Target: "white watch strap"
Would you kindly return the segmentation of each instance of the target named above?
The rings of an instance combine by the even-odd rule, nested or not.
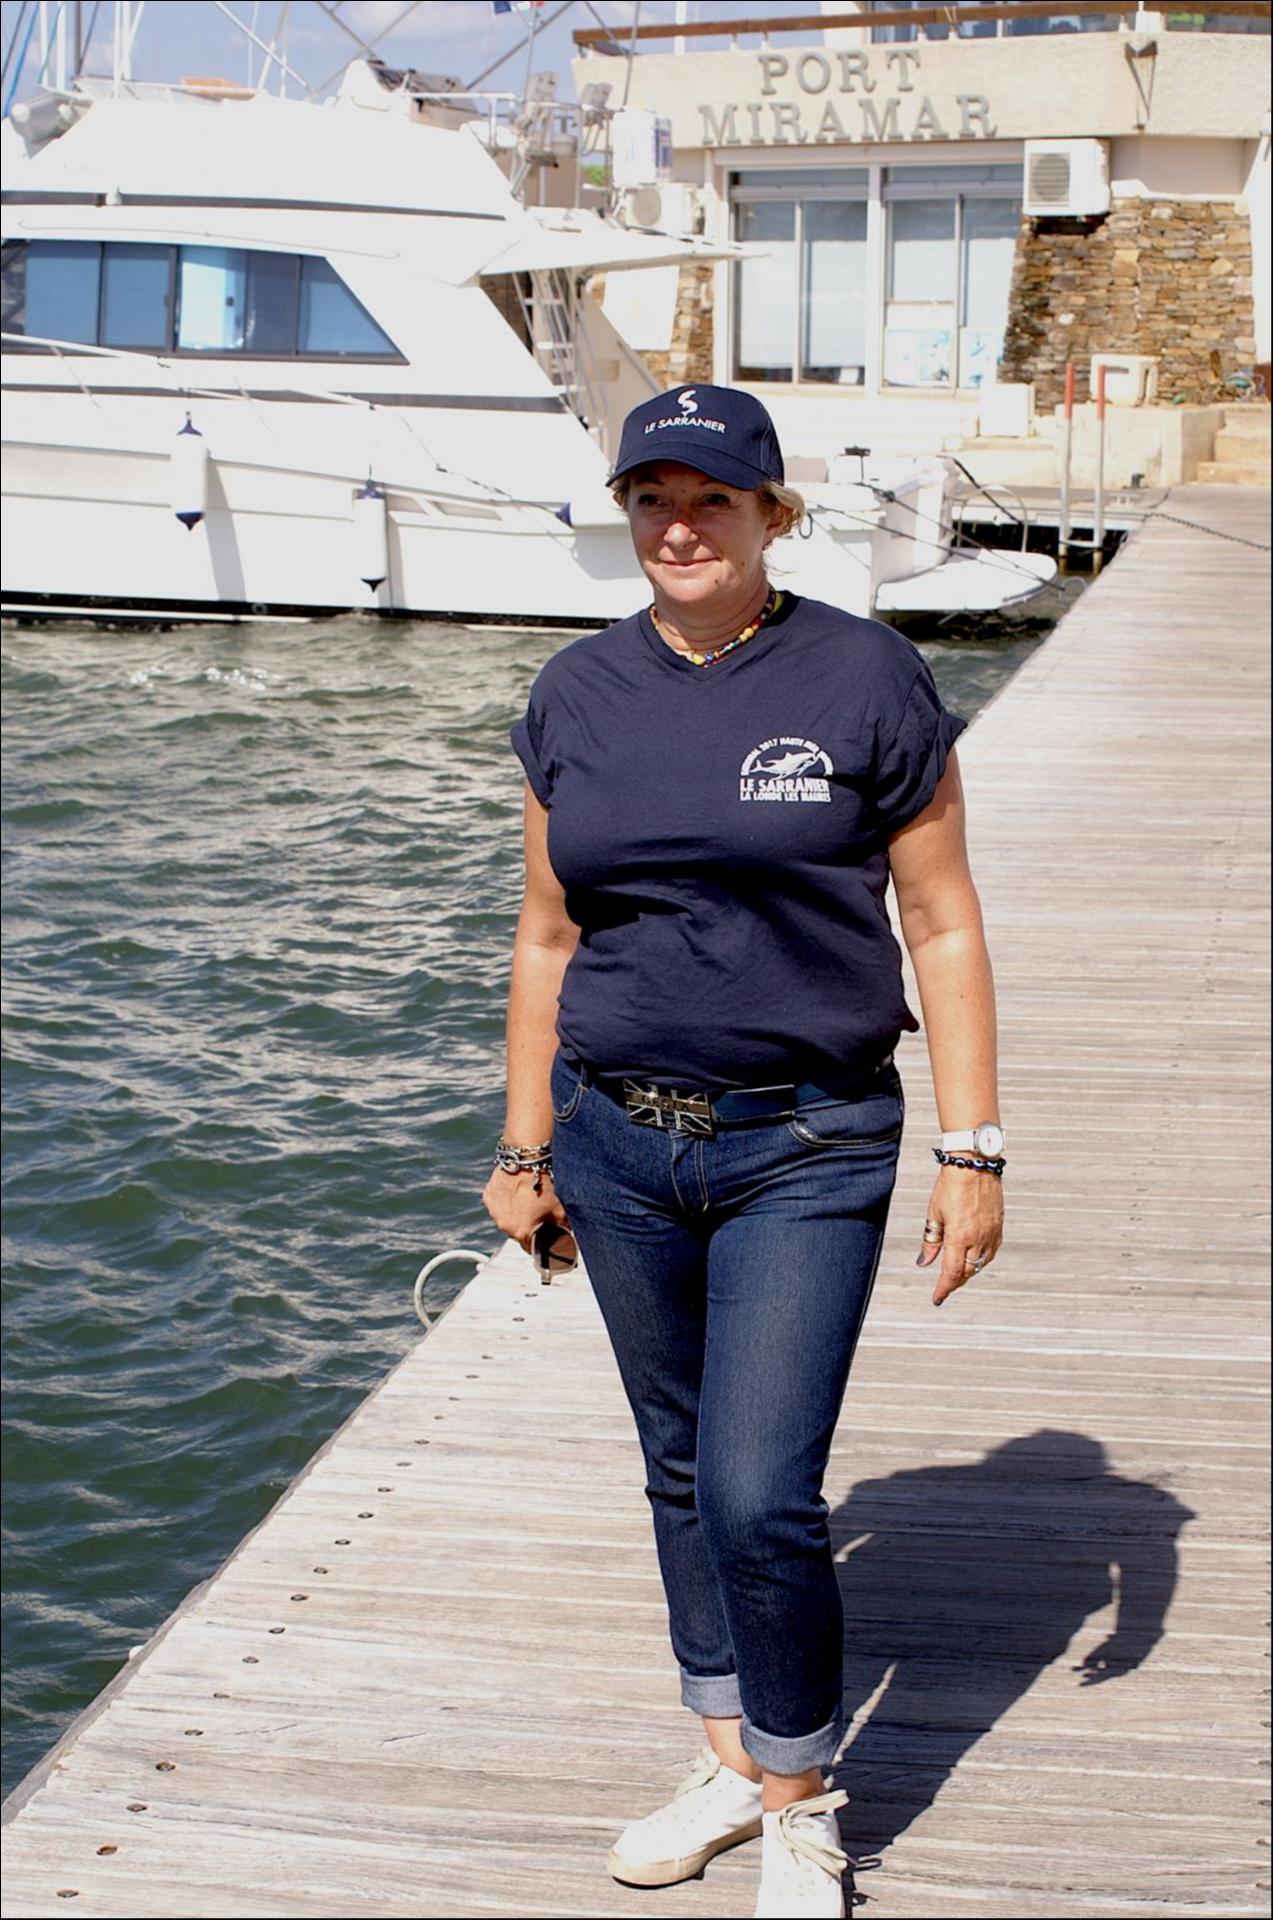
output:
[[[942,1151],[976,1151],[976,1128],[942,1132],[940,1138]]]

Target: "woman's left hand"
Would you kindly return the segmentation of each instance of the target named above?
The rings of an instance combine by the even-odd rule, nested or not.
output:
[[[929,1266],[940,1257],[941,1269],[933,1295],[933,1304],[937,1306],[986,1267],[1003,1244],[1004,1197],[1001,1180],[992,1173],[948,1166],[940,1169],[929,1204],[928,1217],[940,1230],[943,1238],[923,1243],[917,1266]]]

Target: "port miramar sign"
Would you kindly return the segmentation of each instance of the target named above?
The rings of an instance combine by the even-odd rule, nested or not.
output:
[[[699,104],[702,146],[783,145],[993,138],[996,132],[987,95],[965,91],[936,99],[922,89],[920,50],[910,45],[867,50],[811,50],[789,54],[769,50],[758,55],[758,99]]]

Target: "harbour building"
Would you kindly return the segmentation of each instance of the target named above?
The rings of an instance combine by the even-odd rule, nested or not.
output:
[[[813,470],[851,444],[904,453],[976,451],[979,477],[1047,484],[1056,480],[1058,421],[1068,362],[1076,380],[1076,477],[1092,464],[1095,384],[1102,358],[1110,404],[1106,477],[1115,485],[1262,476],[1258,431],[1234,454],[1233,405],[1269,389],[1269,7],[1250,4],[1158,11],[1132,6],[900,5],[891,0],[732,22],[727,3],[607,41],[600,29],[577,30],[576,81],[586,99],[619,89],[662,130],[671,155],[664,166],[631,175],[627,213],[636,225],[680,227],[753,245],[750,258],[630,278],[608,307],[664,381],[729,381],[762,395],[788,447]]]

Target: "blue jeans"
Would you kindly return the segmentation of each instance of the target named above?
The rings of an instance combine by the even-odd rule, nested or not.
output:
[[[640,1438],[683,1704],[702,1716],[741,1717],[742,1745],[760,1766],[795,1774],[834,1761],[843,1733],[843,1612],[821,1486],[856,1344],[874,1284],[896,1172],[905,1109],[900,1077],[891,1063],[851,1098],[823,1098],[801,1105],[791,1117],[727,1125],[708,1139],[638,1125],[559,1050],[551,1068],[555,1179],[608,1331]]]

